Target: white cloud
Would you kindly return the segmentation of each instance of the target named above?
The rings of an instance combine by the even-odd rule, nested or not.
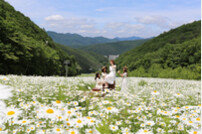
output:
[[[99,9],[94,10],[98,12],[102,12],[106,9],[101,8]]]
[[[102,36],[110,38],[119,37],[126,37],[133,36],[148,37],[155,36],[161,33],[162,31],[151,29],[147,26],[146,22],[145,24],[143,23],[138,24],[134,22],[107,22],[103,23],[103,26],[99,26],[99,24],[96,20],[77,17],[68,17],[61,19],[55,19],[56,17],[49,16],[44,20],[46,21],[43,27],[46,27],[48,31],[49,30],[55,31],[61,33],[75,33],[80,34],[84,36],[89,36],[93,37],[98,36]]]
[[[160,16],[146,16],[142,17],[138,17],[134,19],[139,23],[146,24],[150,24],[155,25],[162,28],[169,28],[171,24],[170,19],[166,17]]]
[[[80,10],[80,8],[72,8],[78,6],[72,3],[69,9],[64,3],[56,0],[52,0],[48,2],[45,0],[6,0],[18,10],[23,13],[40,26],[53,31],[65,33],[76,33],[81,34],[85,36],[97,36],[114,37],[118,36],[120,37],[135,36],[148,37],[155,36],[163,32],[189,22],[193,20],[200,20],[200,8],[192,5],[191,4],[185,8],[184,6],[176,5],[174,7],[155,9],[151,7],[159,3],[149,2],[143,2],[138,6],[119,6],[113,5],[106,3],[101,3],[104,5],[95,6],[91,7],[91,4],[87,5],[90,7]],[[97,4],[100,1],[96,1]],[[176,0],[171,0],[174,2]],[[64,7],[60,7],[64,5]]]
[[[46,17],[45,20],[48,21],[53,21],[64,20],[64,17],[60,15],[53,15]]]
[[[45,21],[44,27],[48,28],[48,30],[52,30],[57,32],[66,33],[74,33],[83,34],[88,33],[90,34],[95,32],[98,30],[95,28],[95,24],[93,20],[83,18],[69,17],[67,18],[55,17],[52,16],[50,17],[45,18],[46,23]]]

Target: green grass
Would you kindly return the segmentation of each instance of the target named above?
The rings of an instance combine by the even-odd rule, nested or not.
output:
[[[89,73],[91,74],[83,74],[76,76],[79,77],[94,77],[96,75],[93,73]]]

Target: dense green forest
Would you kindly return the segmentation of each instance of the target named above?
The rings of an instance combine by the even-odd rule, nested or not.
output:
[[[129,51],[123,54],[117,59],[117,63],[119,63],[119,68],[121,68],[126,65],[127,65],[130,71],[129,76],[150,77],[174,78],[189,79],[197,79],[197,80],[201,78],[201,25],[201,21],[197,21],[190,24],[183,25],[175,29],[173,29],[160,35]]]
[[[122,41],[110,43],[98,44],[91,45],[84,47],[80,48],[83,50],[88,52],[92,52],[103,55],[116,55],[121,54],[134,48],[146,42],[147,41],[149,40],[147,39],[142,39],[142,40],[126,41]]]
[[[58,44],[58,45],[62,50],[71,55],[75,55],[74,56],[76,60],[80,66],[81,67],[80,72],[82,73],[86,73],[95,72],[99,70],[103,65],[107,64],[108,59],[103,56],[92,52],[87,52],[80,50],[76,49],[66,46]]]
[[[130,37],[121,37],[123,38],[117,37],[113,39],[115,39],[119,41],[125,41],[138,40],[143,39],[145,38],[134,36]]]
[[[84,37],[80,35],[76,34],[72,34],[68,33],[65,34],[53,32],[51,31],[47,31],[48,35],[57,43],[64,45],[69,46],[73,48],[77,48],[89,45],[101,43],[114,42],[119,40],[114,39],[110,39],[102,37]]]
[[[69,68],[69,75],[74,75],[78,74],[79,70],[78,64],[76,62],[74,57],[68,55],[56,46],[52,40],[43,29],[40,28],[35,24],[27,17],[18,11],[16,11],[13,7],[3,0],[0,0],[0,59],[0,74],[13,74],[36,75],[65,75],[64,60],[71,60],[71,65]]]

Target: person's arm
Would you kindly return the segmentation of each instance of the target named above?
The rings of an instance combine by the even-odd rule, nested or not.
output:
[[[120,73],[120,72],[119,70],[118,73],[122,78],[123,76],[124,75]]]

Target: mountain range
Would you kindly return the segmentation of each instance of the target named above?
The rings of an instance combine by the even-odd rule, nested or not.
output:
[[[114,42],[118,41],[119,40],[105,38],[103,37],[84,37],[78,34],[74,34],[66,33],[67,34],[58,33],[50,31],[47,31],[48,35],[57,43],[64,45],[69,46],[73,48],[77,48],[89,45],[101,43]]]
[[[141,37],[131,36],[133,37],[128,37],[122,38],[118,37],[114,38],[115,40],[122,41],[127,41],[136,40],[145,39]]]
[[[111,39],[103,37],[84,37],[78,34],[64,33],[66,34],[61,33],[57,33],[52,31],[47,31],[48,35],[57,43],[64,45],[69,46],[73,48],[78,48],[90,45],[106,43],[108,43],[122,41],[137,40],[144,39],[140,37],[136,37],[134,36],[135,37],[121,38],[117,37],[113,39]]]

